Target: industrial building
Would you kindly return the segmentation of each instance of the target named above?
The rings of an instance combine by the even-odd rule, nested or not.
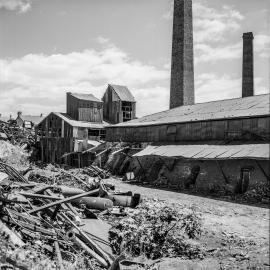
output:
[[[134,97],[128,88],[125,86],[109,84],[106,90],[102,99],[103,101],[104,107],[103,111],[104,119],[110,123],[115,124],[132,120],[136,118],[136,102]]]
[[[134,172],[137,177],[149,182],[153,181],[182,189],[196,186],[197,189],[210,191],[229,189],[234,192],[243,192],[258,183],[267,183],[269,179],[270,101],[269,94],[254,96],[253,69],[253,34],[249,32],[243,34],[242,96],[238,98],[194,104],[193,40],[192,19],[192,0],[175,0],[174,5],[170,97],[170,110],[160,112],[115,125],[106,127],[106,140],[112,142],[121,142],[134,143],[143,147],[142,151],[134,154],[132,160],[129,153],[126,157],[119,158],[118,166]]]
[[[95,123],[97,122],[102,123],[103,119],[103,105],[102,101],[97,98],[92,94],[73,93],[69,92],[66,95],[67,100],[66,104],[67,108],[66,110],[68,115],[73,119],[79,121],[93,122]]]
[[[117,117],[116,119],[108,118],[113,123],[118,123],[135,118],[136,109],[135,108],[135,100],[130,91],[126,86],[114,85],[108,85],[102,101],[97,98],[92,94],[66,92],[66,113],[52,112],[39,123],[36,128],[40,138],[40,152],[41,160],[48,162],[63,162],[62,156],[70,152],[77,156],[74,158],[70,157],[70,163],[74,165],[74,160],[79,160],[78,155],[97,144],[100,141],[105,141],[105,127],[109,124],[103,118],[107,119],[108,112],[117,111]],[[87,161],[84,163],[87,165]],[[67,159],[65,162],[68,163]]]
[[[59,137],[66,138],[72,138],[82,140],[86,139],[93,140],[101,140],[105,139],[105,131],[104,127],[108,124],[105,122],[100,123],[98,122],[92,122],[80,121],[72,119],[68,114],[64,113],[51,112],[38,126],[39,134],[41,138],[55,138]]]
[[[100,140],[105,138],[105,131],[104,126],[108,125],[103,120],[103,105],[101,100],[97,99],[94,95],[90,94],[84,94],[74,93],[68,92],[66,95],[67,113],[63,113],[53,112],[48,115],[42,122],[40,122],[37,128],[40,132],[41,138],[45,137],[46,138],[58,137],[67,138],[73,138],[81,140],[85,139],[94,140]]]
[[[52,112],[38,124],[36,130],[40,137],[40,157],[42,161],[64,163],[63,156],[68,153],[74,153],[69,156],[70,157],[65,159],[65,163],[80,165],[83,161],[87,164],[88,156],[81,160],[80,153],[83,151],[93,146],[93,141],[99,141],[105,138],[105,127],[107,123],[103,121],[103,103],[92,94],[84,94],[67,92],[66,95],[67,113]]]
[[[147,116],[124,123],[108,127],[106,139],[109,141],[142,142],[173,143],[196,142],[219,141],[227,142],[232,141],[251,141],[264,142],[270,139],[269,128],[269,122],[270,118],[269,109],[269,94],[263,95],[209,102],[192,105],[181,106],[173,109]]]

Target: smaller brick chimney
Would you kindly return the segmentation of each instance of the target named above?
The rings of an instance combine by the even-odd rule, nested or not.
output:
[[[254,37],[252,32],[246,32],[248,33],[243,33],[243,54],[242,75],[242,97],[246,97],[255,95],[254,94],[254,79],[253,52],[253,41]]]

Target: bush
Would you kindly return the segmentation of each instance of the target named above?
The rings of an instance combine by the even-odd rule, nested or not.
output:
[[[158,258],[175,256],[187,258],[198,258],[203,257],[203,252],[199,245],[194,241],[189,241],[200,236],[202,231],[201,226],[202,226],[201,219],[193,209],[187,214],[178,213],[174,208],[167,206],[163,203],[157,202],[147,202],[141,204],[132,214],[114,224],[109,233],[109,239],[114,253],[118,254],[125,252],[134,257],[143,255],[150,259],[158,259]]]

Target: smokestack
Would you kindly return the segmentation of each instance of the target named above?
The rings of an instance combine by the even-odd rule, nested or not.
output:
[[[193,37],[192,14],[192,0],[174,0],[173,30],[172,47],[171,72],[170,100],[170,109],[180,106],[185,105],[189,105],[194,104],[194,75],[193,52]]]
[[[242,75],[242,97],[254,96],[254,87],[253,76],[254,78],[253,72],[254,68],[253,65],[253,41],[254,37],[252,32],[247,32],[249,33],[243,33],[243,54]]]

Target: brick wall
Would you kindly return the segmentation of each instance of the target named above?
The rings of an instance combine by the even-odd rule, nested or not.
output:
[[[254,77],[253,70],[253,36],[252,32],[248,32],[243,34],[243,55],[242,76],[242,97],[253,96],[254,94],[254,88],[253,75]]]
[[[194,75],[193,52],[193,37],[192,14],[192,0],[175,0],[174,3],[173,31],[172,50],[171,73],[170,101],[170,108],[174,108],[179,106],[186,105],[194,104]]]

